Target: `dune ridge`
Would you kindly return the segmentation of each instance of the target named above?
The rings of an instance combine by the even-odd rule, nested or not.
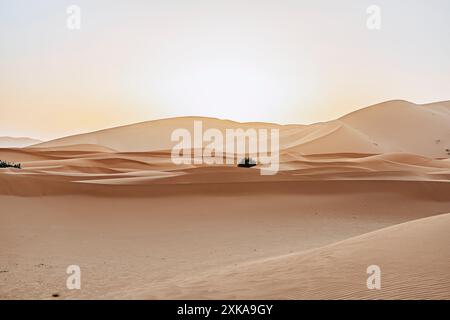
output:
[[[66,137],[34,145],[31,147],[48,148],[82,144],[98,145],[122,152],[170,150],[174,144],[170,140],[171,132],[178,128],[193,129],[193,120],[203,121],[204,130],[211,128],[216,128],[223,131],[227,128],[256,128],[276,128],[280,130],[280,149],[285,150],[290,150],[305,154],[320,154],[341,152],[356,153],[373,153],[402,152],[411,153],[436,158],[446,158],[450,154],[445,150],[450,148],[450,105],[448,101],[422,105],[400,100],[393,100],[361,109],[335,120],[309,125],[280,125],[269,123],[240,123],[233,121],[202,117],[181,117],[150,121]],[[416,131],[419,126],[422,130],[419,135]]]
[[[23,148],[0,148],[0,160],[22,164],[20,168],[0,168],[0,299],[99,299],[224,298],[257,299],[450,299],[449,263],[450,189],[450,102],[417,105],[404,101],[389,101],[359,110],[335,120],[309,125],[281,125],[265,123],[245,123],[201,117],[184,117],[151,121],[63,138]],[[176,128],[192,128],[194,120],[203,120],[204,129],[217,128],[222,132],[228,128],[280,129],[279,171],[274,175],[260,175],[261,164],[251,168],[240,168],[233,164],[191,164],[176,165],[172,162],[170,134]],[[83,270],[83,290],[66,290],[66,267],[77,263]],[[365,287],[367,265],[378,264],[382,270],[382,291],[370,291]]]
[[[159,289],[148,289],[151,293],[143,294],[143,298],[202,299],[450,299],[450,276],[448,272],[448,264],[450,253],[447,246],[450,242],[450,213],[415,220],[385,228],[318,248],[291,254],[259,260],[210,272],[192,279],[183,279],[162,285]],[[381,290],[370,290],[366,288],[367,267],[371,265],[378,265],[381,269]]]
[[[44,142],[40,140],[27,137],[9,137],[3,136],[5,137],[0,137],[0,148],[19,148],[26,147],[40,143]]]

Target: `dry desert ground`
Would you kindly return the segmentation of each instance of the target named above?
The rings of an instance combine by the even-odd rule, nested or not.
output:
[[[450,299],[450,102],[417,105],[404,101],[391,101],[357,111],[336,120],[310,125],[281,125],[262,123],[244,123],[208,118],[188,117],[151,121],[63,138],[20,148],[0,148],[0,160],[22,163],[22,168],[0,168],[0,299],[219,299]],[[208,128],[276,128],[280,130],[280,171],[274,175],[261,175],[258,167],[240,169],[234,165],[172,164],[170,134],[175,128],[192,126],[193,120],[202,121]],[[66,268],[70,265],[80,265],[82,289],[68,291]],[[368,290],[366,267],[377,264],[381,269],[381,290]]]

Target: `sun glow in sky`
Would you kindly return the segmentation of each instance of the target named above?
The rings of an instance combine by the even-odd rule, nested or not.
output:
[[[0,135],[27,136],[45,139],[159,118],[190,115],[209,116],[244,121],[262,121],[284,123],[307,123],[329,120],[368,105],[391,99],[404,99],[419,103],[450,100],[450,2],[446,0],[419,1],[383,0],[378,1],[352,0],[339,1],[261,0],[210,0],[106,1],[102,0],[50,1],[0,0]],[[69,30],[66,26],[66,8],[73,3],[81,7],[81,30]],[[366,27],[367,7],[374,4],[381,8],[381,30],[370,30]]]

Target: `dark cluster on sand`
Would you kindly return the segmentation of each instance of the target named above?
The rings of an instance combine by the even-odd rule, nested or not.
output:
[[[21,169],[21,165],[20,163],[16,164],[17,163],[12,163],[5,161],[0,160],[0,168],[7,168],[9,167]]]

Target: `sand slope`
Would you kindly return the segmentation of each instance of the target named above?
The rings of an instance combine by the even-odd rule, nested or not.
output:
[[[322,184],[321,190],[327,189],[330,181],[338,181],[355,191],[359,188],[381,188],[381,184],[385,184],[388,189],[396,183],[408,183],[408,188],[404,190],[398,189],[394,192],[418,192],[417,197],[430,192],[437,199],[446,199],[446,193],[449,189],[450,163],[447,159],[432,159],[427,157],[404,153],[390,153],[378,155],[338,153],[306,156],[292,151],[282,151],[279,172],[271,176],[261,176],[259,166],[250,169],[238,168],[234,165],[174,165],[170,158],[170,152],[115,152],[102,146],[78,145],[79,150],[73,150],[73,146],[48,148],[0,149],[0,158],[7,161],[20,162],[23,169],[8,168],[0,170],[0,194],[22,196],[30,196],[60,194],[85,194],[129,196],[156,196],[175,193],[179,191],[186,193],[219,193],[226,194],[243,192],[248,193],[288,193],[304,192],[302,185],[309,185],[309,191],[315,190],[314,184]],[[122,186],[119,188],[107,188],[108,185]]]
[[[39,140],[26,137],[0,137],[0,148],[20,148],[30,146],[35,144],[42,143],[43,142]]]
[[[405,152],[426,155],[430,157],[449,157],[445,150],[450,144],[450,104],[448,101],[424,105],[417,105],[404,101],[396,100],[379,104],[356,111],[339,119],[340,122],[362,134],[382,148],[383,152]]]
[[[450,214],[444,214],[400,224],[356,237],[324,247],[299,253],[262,260],[205,274],[189,280],[180,280],[172,286],[162,289],[159,294],[150,295],[146,298],[229,299],[450,299],[450,252],[447,248],[450,244]],[[368,290],[366,286],[366,268],[371,265],[378,265],[381,269],[381,290]]]
[[[236,122],[209,118],[187,117],[152,121],[64,138],[24,148],[0,148],[0,159],[21,164],[23,169],[0,168],[0,299],[123,298],[272,298],[309,299],[374,298],[450,299],[449,261],[450,187],[449,130],[449,102],[416,105],[403,101],[391,101],[363,109],[336,120],[307,126]],[[192,128],[194,120],[202,120],[205,128],[216,128],[223,131],[228,128],[276,128],[280,130],[280,166],[277,175],[264,176],[260,174],[261,165],[251,168],[239,168],[235,165],[173,164],[171,157],[171,132],[177,128]],[[369,291],[366,287],[366,268],[374,263],[382,268],[382,291]],[[66,290],[66,267],[74,263],[82,267],[82,290]]]
[[[171,133],[178,128],[185,128],[193,132],[193,120],[202,121],[204,129],[216,128],[224,132],[225,129],[276,128],[280,130],[280,149],[305,154],[321,154],[342,152],[353,153],[370,153],[401,152],[412,153],[435,158],[445,158],[449,156],[450,142],[450,102],[441,102],[424,105],[420,105],[400,100],[394,100],[364,108],[333,121],[308,125],[286,125],[282,126],[268,123],[243,123],[212,118],[196,117],[183,117],[151,121],[62,138],[35,145],[39,147],[57,147],[81,144],[99,145],[123,152],[169,150],[176,144],[170,140]],[[420,134],[416,131],[420,127]]]
[[[80,189],[72,189],[62,182],[58,184],[59,194],[54,196],[43,193],[39,196],[29,197],[0,195],[0,299],[54,299],[51,294],[58,293],[58,299],[72,298],[80,299],[177,297],[190,294],[177,288],[183,282],[218,274],[233,267],[317,248],[396,224],[450,211],[449,188],[442,183],[399,181],[351,181],[313,181],[269,183],[257,182],[251,184],[250,192],[246,192],[246,183],[200,184],[203,188],[196,193],[197,184],[165,185],[149,182],[145,185],[98,185],[87,183],[78,184],[91,187],[80,194]],[[66,290],[66,267],[77,263],[82,269],[82,290]],[[20,188],[28,188],[44,182],[23,177]],[[230,282],[240,295],[242,283]],[[198,296],[198,292],[193,289],[191,298]],[[255,292],[255,298],[262,292]]]
[[[242,128],[279,128],[280,126],[275,124],[261,123],[240,123],[228,120],[222,120],[213,118],[199,117],[180,117],[174,118],[149,121],[135,124],[129,125],[83,134],[66,137],[35,145],[32,147],[47,148],[59,147],[67,145],[88,144],[99,145],[123,152],[138,152],[147,151],[170,150],[177,143],[171,141],[171,135],[173,131],[179,128],[186,128],[193,134],[193,129],[194,121],[202,121],[204,130],[211,128],[219,129],[224,133],[225,129]]]

